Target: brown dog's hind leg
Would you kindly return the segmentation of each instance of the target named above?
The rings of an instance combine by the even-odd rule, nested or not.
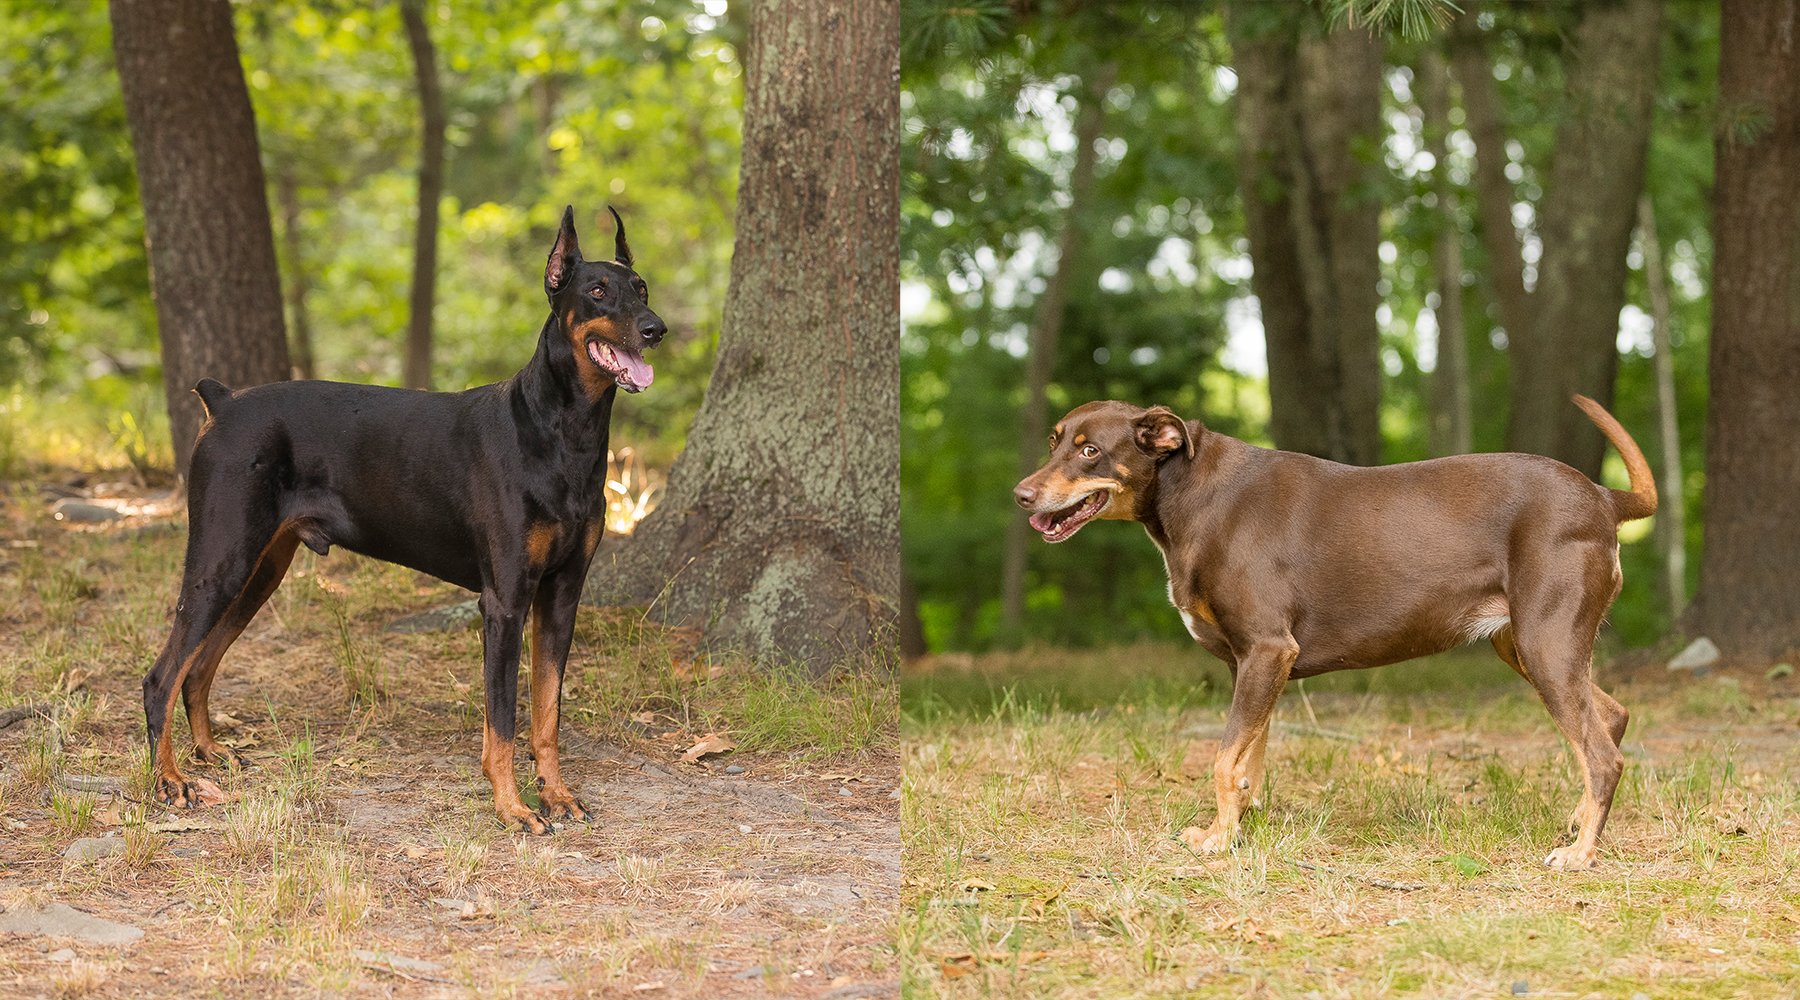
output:
[[[195,758],[210,764],[244,763],[237,753],[214,739],[208,709],[209,692],[224,653],[241,634],[258,611],[279,586],[296,550],[299,538],[291,529],[283,527],[264,547],[246,584],[226,609],[182,684],[184,706],[195,744]]]
[[[534,603],[532,626],[532,686],[531,745],[535,761],[543,815],[555,820],[564,818],[585,821],[591,818],[587,809],[572,793],[560,775],[559,738],[561,689],[581,587],[585,578],[586,558],[542,581]]]
[[[1219,853],[1229,849],[1237,833],[1242,816],[1255,795],[1261,779],[1263,757],[1274,708],[1300,650],[1290,635],[1277,639],[1257,640],[1239,660],[1232,701],[1220,749],[1214,763],[1214,783],[1217,812],[1212,826],[1204,830],[1194,826],[1182,831],[1181,838],[1190,848],[1203,853]]]

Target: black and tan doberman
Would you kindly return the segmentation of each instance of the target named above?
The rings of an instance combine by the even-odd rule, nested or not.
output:
[[[207,698],[222,656],[277,587],[300,543],[323,555],[333,545],[413,568],[476,592],[483,618],[485,712],[483,765],[500,819],[541,835],[557,820],[588,817],[559,772],[558,731],[561,685],[583,581],[603,530],[609,421],[617,389],[640,392],[654,377],[642,353],[665,337],[666,325],[651,309],[616,210],[615,259],[586,262],[579,251],[572,210],[565,210],[543,277],[551,308],[529,364],[506,381],[451,394],[315,381],[284,382],[234,391],[208,378],[195,388],[208,413],[188,473],[189,538],[172,634],[142,684],[158,801],[179,807],[201,804],[219,793],[214,783],[184,776],[177,764],[169,726],[177,691],[182,697],[200,761],[219,764],[234,754],[213,738]],[[532,627],[531,743],[541,794],[541,813],[526,808],[514,772],[515,716],[524,627]]]
[[[1651,470],[1634,441],[1601,405],[1578,395],[1574,400],[1619,451],[1629,472],[1630,491],[1603,488],[1563,463],[1530,454],[1478,454],[1373,468],[1347,466],[1305,455],[1259,448],[1182,419],[1167,409],[1104,400],[1073,409],[1053,430],[1049,463],[1016,486],[1015,499],[1048,542],[1065,541],[1094,517],[1142,523],[1166,560],[1171,599],[1196,641],[1231,667],[1234,694],[1213,772],[1218,812],[1210,828],[1184,830],[1182,839],[1197,850],[1219,853],[1232,845],[1243,813],[1260,790],[1271,714],[1287,679],[1409,660],[1485,637],[1508,664],[1534,686],[1580,763],[1585,792],[1571,820],[1574,842],[1552,849],[1544,863],[1559,869],[1590,868],[1624,763],[1619,749],[1628,712],[1591,680],[1591,654],[1603,616],[1622,586],[1616,530],[1620,522],[1654,514],[1657,497]]]

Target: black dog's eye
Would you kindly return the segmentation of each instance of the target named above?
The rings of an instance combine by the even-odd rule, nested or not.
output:
[[[1100,454],[1100,450],[1094,445],[1088,444],[1081,449],[1080,456],[1087,459],[1091,459],[1096,457]]]
[[[606,292],[605,285],[601,284],[594,287],[590,292],[590,296],[597,298],[603,298]]]

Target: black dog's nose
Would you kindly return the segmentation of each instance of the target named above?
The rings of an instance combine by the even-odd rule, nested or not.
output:
[[[659,342],[667,332],[666,324],[658,317],[654,315],[648,315],[639,319],[637,326],[640,334],[647,344],[653,346]]]
[[[1026,508],[1033,506],[1037,498],[1037,490],[1021,483],[1013,492],[1016,501],[1019,506]]]

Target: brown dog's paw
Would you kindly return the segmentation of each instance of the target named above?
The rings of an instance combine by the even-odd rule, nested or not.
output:
[[[156,801],[175,808],[197,808],[221,804],[227,799],[222,790],[215,782],[202,778],[189,779],[178,775],[173,778],[164,777],[158,780],[154,794]]]
[[[535,836],[548,836],[554,832],[553,824],[547,819],[521,805],[517,812],[507,811],[499,811],[499,817],[503,823],[510,827],[515,827]]]
[[[1597,851],[1591,847],[1584,848],[1578,845],[1571,845],[1553,849],[1543,861],[1547,866],[1560,871],[1573,871],[1586,870],[1594,867]]]
[[[1204,854],[1214,854],[1223,853],[1229,850],[1236,831],[1215,823],[1212,827],[1203,829],[1196,826],[1185,828],[1181,833],[1179,839],[1192,850]]]

